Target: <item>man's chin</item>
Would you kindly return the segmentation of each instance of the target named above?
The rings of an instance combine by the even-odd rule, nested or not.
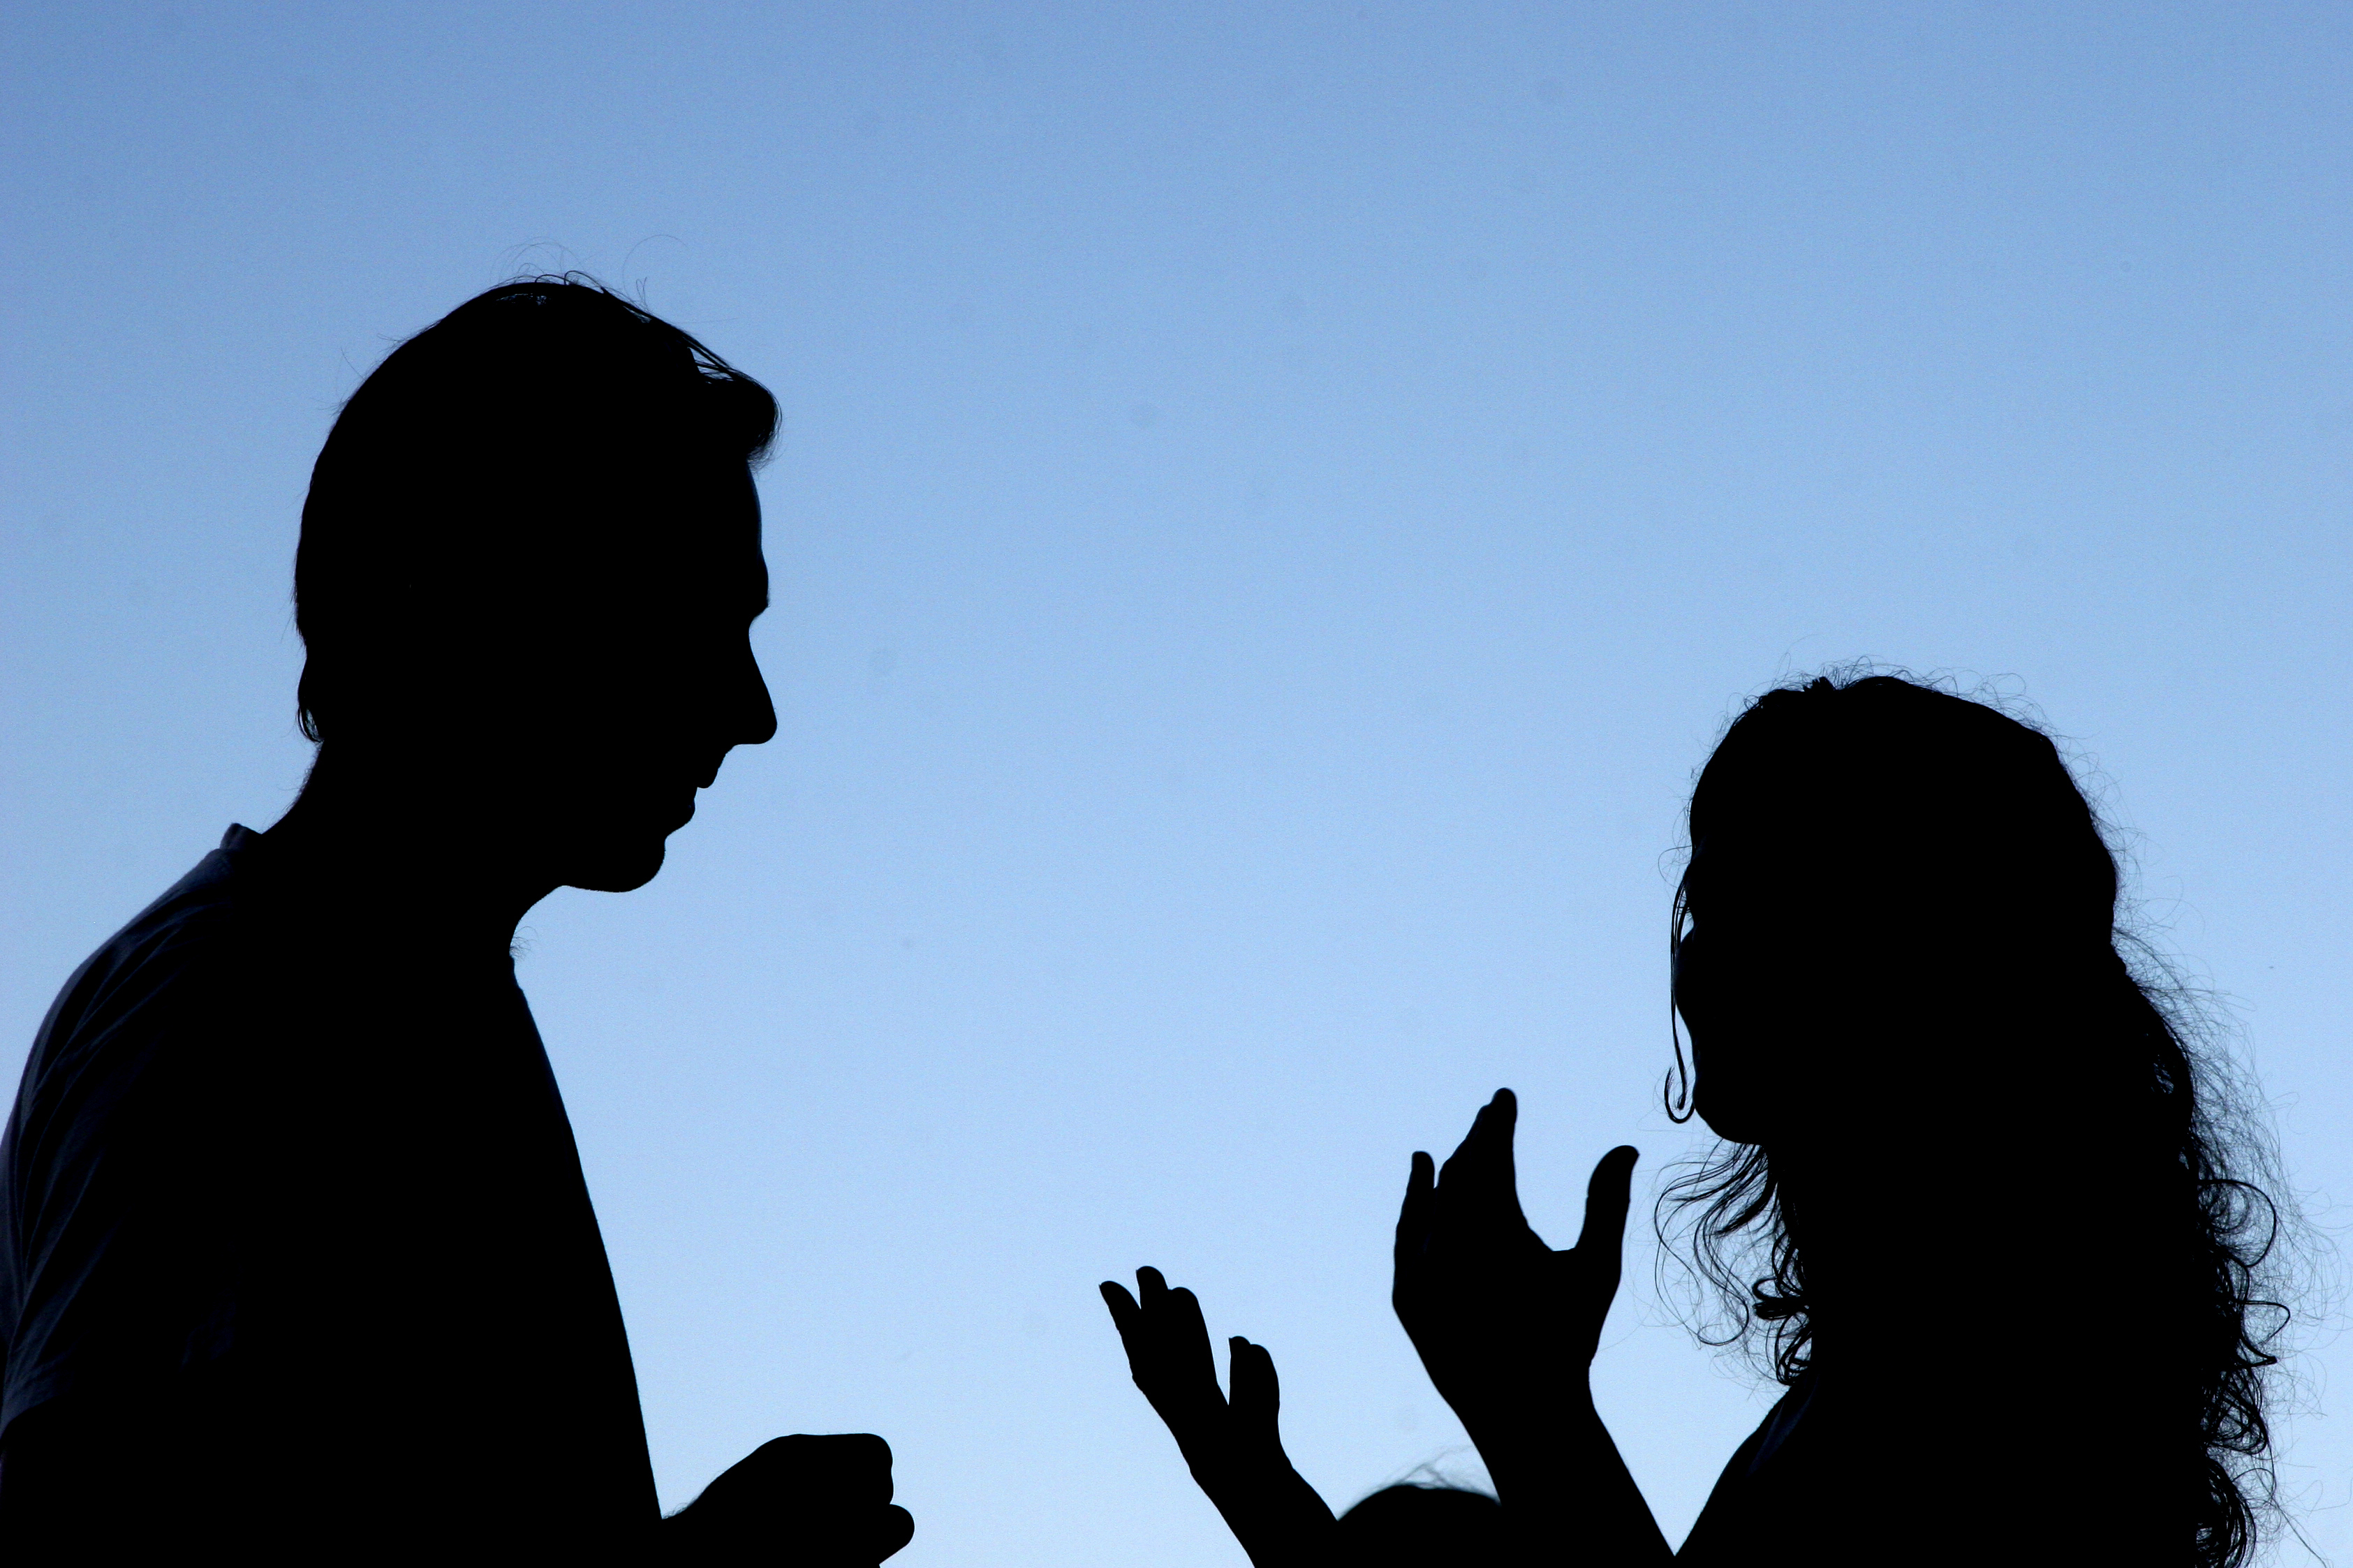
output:
[[[650,882],[662,868],[666,856],[666,840],[658,837],[646,846],[616,847],[601,854],[586,858],[565,880],[568,886],[592,891],[626,892],[634,890]]]
[[[695,797],[690,791],[684,798],[633,798],[611,804],[605,811],[576,816],[569,835],[571,868],[564,884],[590,891],[631,892],[651,881],[664,866],[668,837],[686,826],[695,815]]]

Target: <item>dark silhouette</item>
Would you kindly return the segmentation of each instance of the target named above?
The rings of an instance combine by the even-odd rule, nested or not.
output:
[[[1327,1563],[1357,1568],[1432,1568],[1454,1562],[1500,1562],[1508,1545],[1502,1509],[1486,1494],[1439,1486],[1403,1483],[1376,1491],[1335,1520],[1329,1508],[1293,1467],[1279,1440],[1279,1380],[1267,1350],[1238,1336],[1229,1341],[1229,1395],[1219,1391],[1209,1339],[1198,1300],[1188,1289],[1169,1289],[1156,1268],[1139,1268],[1134,1297],[1114,1281],[1100,1287],[1124,1344],[1134,1381],[1171,1432],[1196,1479],[1257,1568],[1293,1568]]]
[[[394,350],[343,408],[313,470],[296,566],[302,729],[322,746],[299,801],[266,835],[240,828],[72,976],[39,1032],[0,1152],[0,1551],[12,1563],[207,1557],[248,1561],[880,1562],[910,1536],[879,1437],[789,1437],[763,1447],[670,1521],[659,1521],[627,1338],[569,1124],[508,953],[517,921],[557,886],[627,891],[649,881],[732,747],[768,741],[776,723],[747,635],[768,598],[752,471],[777,419],[771,395],[684,333],[593,285],[545,278],[491,289]]]
[[[2267,1478],[2263,1375],[2282,1315],[2258,1288],[2280,1217],[2260,1185],[2264,1150],[2237,1125],[2182,995],[2135,975],[2116,923],[2117,869],[2093,809],[2046,736],[1989,707],[1886,676],[1772,691],[1735,722],[1701,775],[1690,806],[1691,857],[1675,900],[1673,999],[1694,1047],[1690,1104],[1725,1143],[1662,1200],[1662,1237],[1684,1216],[1703,1277],[1724,1288],[1738,1331],[1757,1332],[1788,1393],[1733,1458],[1677,1560],[1694,1563],[2240,1564],[2249,1556]],[[1592,1405],[1585,1375],[1617,1276],[1631,1150],[1613,1151],[1596,1171],[1579,1247],[1554,1253],[1521,1217],[1511,1160],[1515,1101],[1500,1092],[1440,1174],[1418,1153],[1398,1232],[1396,1307],[1439,1387],[1467,1424],[1532,1554],[1611,1564],[1662,1563],[1671,1555]]]
[[[1333,1534],[1332,1560],[1349,1568],[1444,1568],[1451,1564],[1500,1564],[1509,1561],[1511,1542],[1500,1504],[1488,1493],[1448,1486],[1401,1482],[1369,1494],[1337,1518]]]

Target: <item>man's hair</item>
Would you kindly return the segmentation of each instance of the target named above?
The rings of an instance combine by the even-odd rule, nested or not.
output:
[[[551,592],[583,571],[628,569],[653,532],[674,525],[660,505],[695,468],[759,462],[775,438],[778,407],[769,393],[684,331],[579,275],[524,279],[490,289],[395,348],[343,405],[312,470],[295,565],[296,625],[307,652],[297,699],[301,731],[313,741],[450,647],[526,618]]]

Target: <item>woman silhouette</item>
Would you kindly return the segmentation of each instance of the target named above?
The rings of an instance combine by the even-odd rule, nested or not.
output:
[[[1632,1150],[1615,1150],[1596,1171],[1581,1246],[1555,1253],[1528,1228],[1514,1194],[1511,1095],[1499,1093],[1440,1175],[1418,1153],[1398,1237],[1396,1305],[1427,1366],[1487,1458],[1506,1510],[1540,1554],[1606,1563],[2240,1564],[2251,1554],[2264,1463],[2263,1347],[2281,1315],[2257,1294],[2276,1211],[2246,1173],[2262,1152],[2232,1132],[2179,999],[2137,981],[2118,947],[2116,866],[2094,812],[2048,738],[1992,708],[1886,675],[1771,691],[1736,720],[1701,774],[1689,808],[1691,857],[1675,898],[1673,1001],[1693,1042],[1692,1079],[1670,1080],[1670,1111],[1695,1111],[1725,1141],[1713,1161],[1669,1186],[1662,1220],[1684,1219],[1700,1269],[1765,1345],[1786,1394],[1733,1458],[1681,1552],[1671,1553],[1593,1407],[1585,1377],[1616,1279]]]

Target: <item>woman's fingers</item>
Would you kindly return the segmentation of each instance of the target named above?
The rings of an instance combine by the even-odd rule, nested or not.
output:
[[[1516,1099],[1509,1089],[1501,1089],[1477,1112],[1470,1131],[1440,1173],[1440,1185],[1463,1194],[1472,1186],[1493,1187],[1500,1170],[1508,1180],[1513,1131],[1516,1121]]]
[[[1414,1326],[1412,1320],[1424,1281],[1431,1230],[1435,1166],[1428,1152],[1416,1151],[1411,1157],[1408,1185],[1400,1206],[1393,1250],[1391,1306],[1411,1332]]]
[[[1606,1153],[1596,1166],[1589,1180],[1583,1224],[1577,1246],[1581,1252],[1589,1245],[1615,1255],[1620,1250],[1630,1201],[1630,1175],[1641,1154],[1634,1147],[1620,1145]]]
[[[1440,1173],[1438,1184],[1441,1203],[1483,1214],[1498,1224],[1504,1214],[1517,1215],[1514,1144],[1516,1118],[1516,1097],[1508,1089],[1501,1089],[1479,1112],[1468,1134]]]
[[[1396,1232],[1396,1261],[1403,1267],[1409,1256],[1417,1256],[1427,1241],[1431,1217],[1431,1203],[1436,1178],[1434,1162],[1427,1152],[1417,1151],[1411,1156],[1408,1185],[1400,1207]]]

